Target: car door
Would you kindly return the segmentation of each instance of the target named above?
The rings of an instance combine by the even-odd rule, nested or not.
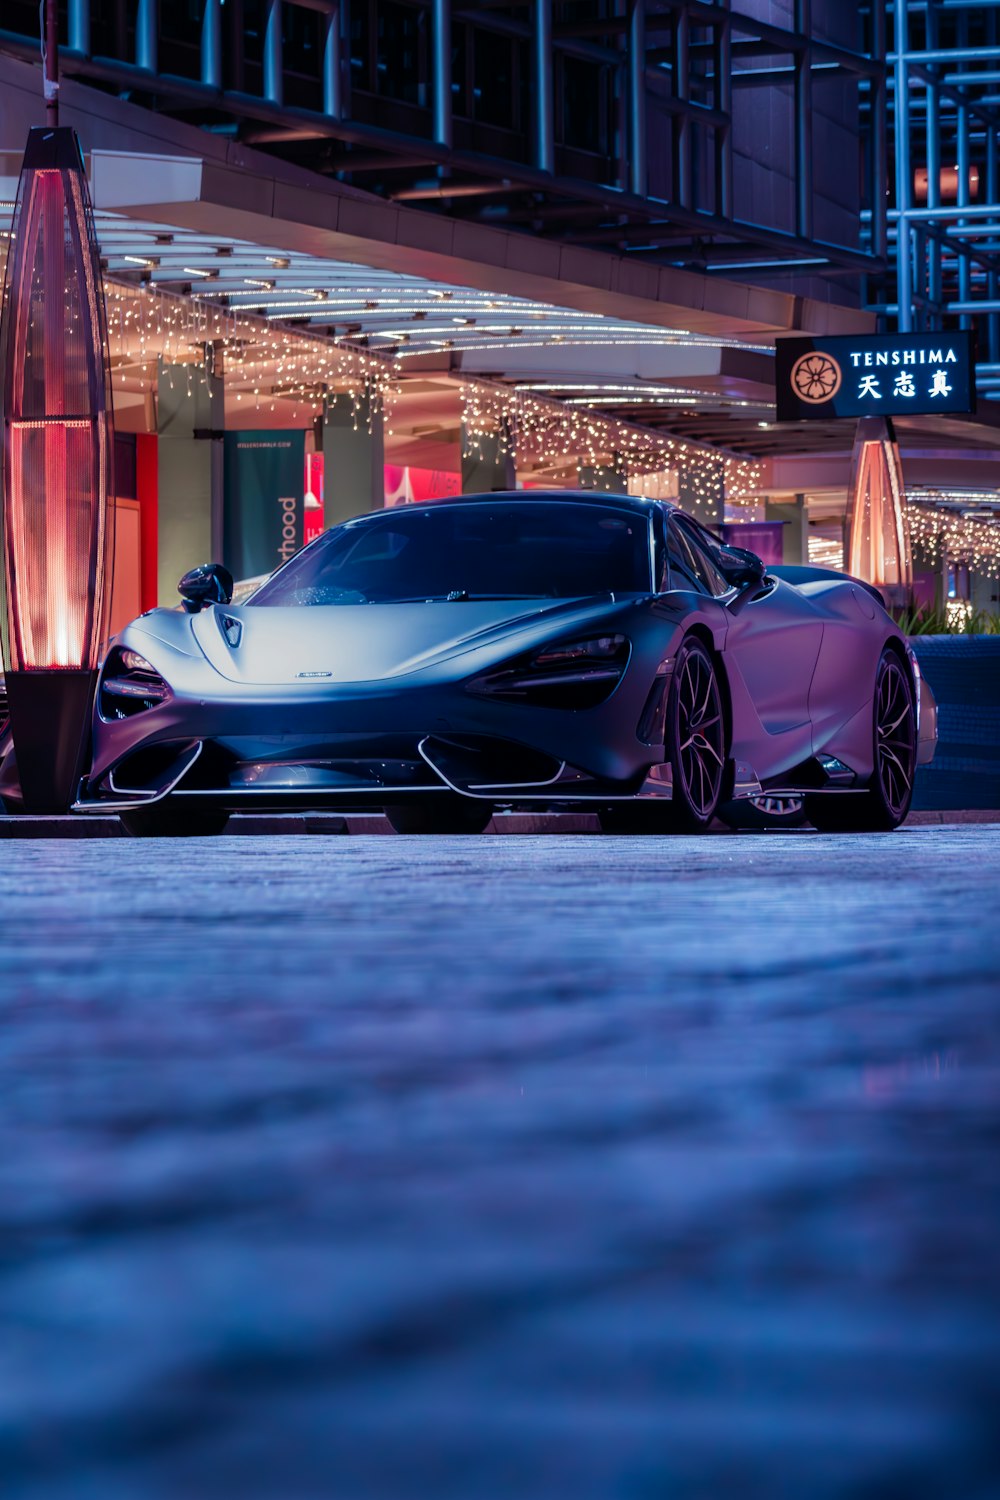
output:
[[[701,556],[716,589],[722,588],[728,623],[725,649],[734,713],[734,756],[739,748],[761,776],[774,775],[811,756],[812,730],[808,705],[810,686],[822,643],[823,623],[818,611],[789,585],[768,577],[759,588],[732,589],[723,577],[722,568],[726,566],[726,548],[688,517],[678,516],[673,519],[678,533],[690,552]]]

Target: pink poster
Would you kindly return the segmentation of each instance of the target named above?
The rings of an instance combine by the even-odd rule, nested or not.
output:
[[[303,521],[303,545],[308,544],[324,531],[324,454],[306,453],[305,460],[304,504]]]
[[[461,474],[452,471],[392,465],[385,465],[385,506],[389,507],[461,494]]]

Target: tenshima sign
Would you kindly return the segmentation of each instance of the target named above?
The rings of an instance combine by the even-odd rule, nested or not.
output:
[[[777,420],[782,421],[939,413],[968,413],[975,410],[974,350],[971,332],[816,338],[780,337],[776,345]]]

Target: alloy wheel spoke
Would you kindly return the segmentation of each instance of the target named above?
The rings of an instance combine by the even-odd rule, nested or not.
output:
[[[723,761],[721,756],[712,744],[703,736],[700,731],[693,737],[693,742],[695,749],[699,752],[707,752],[713,757],[719,766],[723,766]]]
[[[884,749],[883,752],[884,762],[888,767],[896,766],[907,788],[910,784],[910,779],[903,763],[897,755],[892,750]]]

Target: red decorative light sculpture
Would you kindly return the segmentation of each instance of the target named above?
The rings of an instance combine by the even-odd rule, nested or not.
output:
[[[2,537],[4,607],[0,619],[15,756],[26,810],[63,812],[73,801],[88,729],[90,704],[100,652],[107,637],[113,557],[113,423],[103,286],[87,181],[77,137],[69,128],[36,128],[29,133],[14,211],[4,287],[0,344],[4,449]]]
[[[880,418],[861,418],[858,423],[853,454],[847,517],[847,569],[854,576],[876,584],[889,604],[903,608],[912,603],[912,565],[905,511],[905,493],[900,455],[891,422]]]

